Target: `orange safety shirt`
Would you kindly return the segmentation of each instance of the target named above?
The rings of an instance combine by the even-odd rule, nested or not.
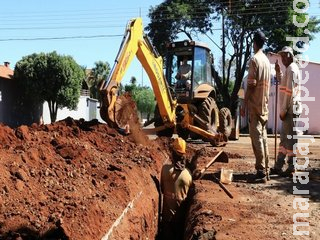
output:
[[[298,65],[294,62],[292,62],[286,69],[285,73],[279,72],[281,73],[277,74],[277,78],[280,82],[279,91],[280,111],[283,112],[291,114],[293,113],[293,99],[300,103],[301,96],[300,95],[300,88],[301,76]]]
[[[260,48],[250,61],[249,68],[247,83],[247,88],[245,98],[248,108],[251,114],[256,114],[260,116],[264,116],[267,120],[268,116],[268,106],[269,94],[271,75],[271,68],[270,63],[267,57]]]

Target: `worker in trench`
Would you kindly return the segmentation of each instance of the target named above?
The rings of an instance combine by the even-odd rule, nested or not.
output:
[[[186,212],[186,200],[188,193],[189,189],[192,184],[192,176],[190,170],[186,168],[186,141],[179,137],[175,138],[172,144],[172,163],[166,164],[162,167],[160,183],[161,185],[161,191],[163,195],[163,199],[162,216],[160,231],[161,239],[169,240],[173,239],[177,240],[182,239],[183,235],[185,214]]]

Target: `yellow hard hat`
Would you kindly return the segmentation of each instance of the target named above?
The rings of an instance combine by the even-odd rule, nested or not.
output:
[[[185,154],[186,152],[186,144],[185,140],[179,137],[177,138],[175,138],[173,142],[173,149],[177,152],[181,154]]]

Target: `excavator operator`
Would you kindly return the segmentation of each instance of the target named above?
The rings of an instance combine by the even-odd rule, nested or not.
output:
[[[180,66],[178,70],[178,72],[176,76],[174,77],[178,80],[176,84],[177,85],[176,87],[178,88],[183,87],[190,88],[191,82],[191,66],[188,62],[188,56],[183,56],[182,64]]]
[[[185,214],[185,202],[190,187],[192,183],[192,176],[190,170],[186,168],[186,141],[179,137],[175,138],[172,144],[172,164],[165,164],[162,169],[160,182],[161,186],[161,191],[163,195],[162,222],[161,226],[162,238],[167,240],[172,239],[182,239],[181,232],[182,234],[184,223],[184,218],[183,214]]]

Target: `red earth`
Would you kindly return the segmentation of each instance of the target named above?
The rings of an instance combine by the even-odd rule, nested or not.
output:
[[[49,125],[20,126],[16,130],[3,125],[0,126],[0,230],[0,239],[121,239],[156,239],[159,219],[159,176],[162,165],[170,159],[170,138],[156,138],[151,140],[137,127],[132,128],[132,134],[125,136],[105,124],[94,121],[89,122],[69,118]],[[239,141],[229,142],[225,148],[215,148],[203,142],[188,142],[188,157],[198,161],[192,161],[191,168],[201,169],[220,150],[224,150],[229,157],[229,163],[214,163],[207,171],[202,179],[194,181],[185,229],[185,239],[319,239],[320,233],[319,183],[320,155],[320,143],[318,139],[310,145],[310,161],[308,167],[310,181],[307,186],[311,194],[303,196],[292,194],[293,185],[297,185],[290,179],[272,177],[267,184],[246,183],[247,175],[254,172],[254,160],[249,138],[242,135]],[[293,215],[300,211],[292,206],[293,200],[298,197],[309,197],[308,218],[302,218],[310,224],[306,228],[309,232],[308,236],[297,237],[293,235]],[[234,181],[229,185],[225,185],[233,195],[233,199],[227,196],[214,180],[213,175],[218,177],[221,167],[231,168],[234,172]],[[269,146],[273,145],[274,139],[270,138]],[[271,146],[269,155],[273,155]]]
[[[86,122],[69,118],[62,121],[48,125],[22,126],[16,129],[12,129],[6,126],[0,126],[0,138],[1,142],[0,157],[0,239],[99,239],[113,235],[113,239],[134,239],[145,238],[154,239],[157,231],[157,217],[158,195],[156,183],[165,155],[161,152],[157,141],[150,141],[146,136],[142,135],[138,138],[133,134],[129,136],[123,136],[106,125],[96,121]],[[125,220],[130,224],[119,224],[122,220],[121,216],[126,216]],[[132,204],[137,211],[129,211]]]
[[[187,219],[185,239],[203,239],[236,240],[243,239],[247,240],[266,239],[281,239],[285,240],[294,239],[320,239],[320,139],[316,138],[313,143],[307,139],[298,141],[306,144],[309,143],[308,155],[304,155],[298,154],[298,163],[301,165],[306,164],[305,157],[309,158],[306,170],[298,172],[301,174],[307,174],[308,177],[303,185],[299,179],[284,178],[270,175],[271,180],[266,183],[248,183],[248,179],[255,173],[254,168],[255,159],[254,158],[249,136],[241,136],[238,141],[229,141],[227,145],[223,150],[229,154],[229,163],[214,163],[201,181],[196,179]],[[224,185],[234,197],[229,197],[216,182],[213,176],[220,177],[219,175],[221,168],[233,169],[233,182],[229,185]],[[308,214],[308,216],[297,218],[297,221],[307,223],[307,226],[297,228],[299,232],[306,231],[307,235],[294,235],[293,228],[293,216],[300,213]],[[278,145],[279,141],[275,145],[275,139],[271,137],[268,140],[270,156],[270,161],[269,166],[273,166],[274,160],[274,148]],[[305,209],[295,208],[293,202],[299,198],[307,200],[308,204]],[[308,190],[308,194],[293,194],[293,188],[296,187],[301,190]],[[198,167],[204,166],[208,159],[202,157],[198,163]],[[305,206],[302,202],[302,207]]]

